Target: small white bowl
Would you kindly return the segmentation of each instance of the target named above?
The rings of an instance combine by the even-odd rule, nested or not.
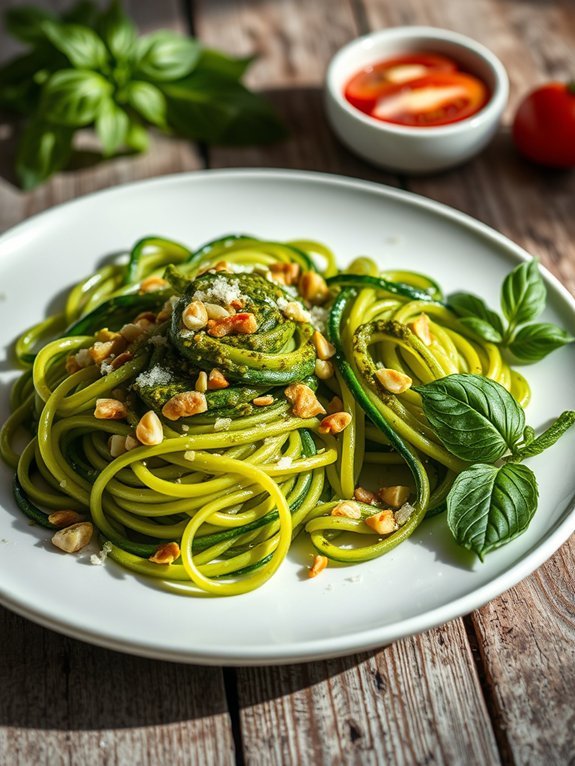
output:
[[[480,151],[489,141],[495,133],[508,99],[509,83],[505,69],[497,57],[484,46],[463,35],[439,28],[414,26],[389,28],[358,38],[345,46],[334,56],[327,70],[325,94],[327,115],[333,129],[342,142],[363,158],[386,169],[414,174],[429,173],[449,168],[465,161]],[[429,52],[447,55],[484,82],[490,91],[489,102],[479,111],[470,117],[444,126],[428,127],[403,126],[378,120],[365,114],[350,104],[344,97],[344,88],[349,79],[364,67],[386,58],[410,52]]]

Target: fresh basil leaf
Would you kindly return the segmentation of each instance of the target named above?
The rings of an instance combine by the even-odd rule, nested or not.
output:
[[[126,87],[126,93],[129,104],[147,121],[159,127],[164,127],[166,123],[166,100],[162,91],[152,84],[144,81],[133,81]]]
[[[41,111],[48,119],[57,124],[70,127],[79,127],[87,125],[94,121],[103,100],[110,94],[112,87],[103,77],[96,73],[88,70],[74,69],[65,69],[53,74],[44,86],[41,103]]]
[[[237,58],[228,56],[212,49],[202,49],[199,59],[196,66],[196,71],[208,71],[233,80],[240,80],[243,76],[256,57],[252,56]]]
[[[449,295],[448,304],[462,320],[467,319],[481,320],[480,323],[473,324],[465,321],[463,323],[475,330],[482,337],[492,342],[500,342],[502,338],[504,330],[501,319],[498,314],[490,309],[480,297],[467,293],[460,292]],[[492,337],[486,337],[489,333]]]
[[[285,136],[285,129],[277,116],[268,103],[258,95],[250,92],[237,82],[211,73],[198,71],[178,82],[161,85],[168,102],[168,123],[177,132],[191,139],[232,145],[260,143],[277,140]]]
[[[23,42],[34,44],[45,39],[45,33],[42,27],[43,22],[47,21],[52,22],[56,21],[56,17],[51,13],[35,6],[24,6],[17,8],[11,8],[6,11],[4,18],[6,29],[12,36]]]
[[[131,120],[125,139],[125,143],[128,147],[137,152],[144,152],[148,149],[149,143],[149,134],[145,127],[135,120]]]
[[[494,462],[500,458],[520,440],[525,426],[524,412],[512,395],[498,383],[479,375],[463,374],[454,374],[413,389],[421,395],[424,413],[443,444],[453,454],[466,461]]]
[[[37,119],[29,122],[23,133],[18,147],[16,161],[16,172],[23,189],[30,190],[46,180],[55,172],[64,167],[67,163],[71,154],[73,131],[68,128],[47,124]]]
[[[548,323],[536,323],[522,327],[517,333],[509,345],[509,349],[519,361],[526,363],[539,361],[555,350],[575,340],[571,335],[554,324]]]
[[[140,38],[136,45],[136,74],[156,82],[167,82],[180,79],[190,74],[198,61],[200,53],[200,45],[196,40],[180,36],[168,30],[163,30]]]
[[[555,444],[561,436],[575,424],[575,411],[565,411],[557,418],[551,426],[547,429],[538,438],[530,438],[524,437],[525,445],[514,453],[514,458],[522,460],[539,454]],[[531,433],[526,436],[531,437]]]
[[[537,508],[538,490],[535,474],[527,467],[517,464],[506,464],[500,468],[483,464],[477,464],[459,474],[454,482],[447,498],[447,519],[450,530],[459,544],[477,554],[482,561],[486,553],[509,542],[526,530]]]
[[[536,258],[521,264],[504,279],[501,292],[501,305],[504,315],[512,325],[516,326],[535,319],[544,309],[546,300],[546,289],[538,269],[538,264]]]
[[[44,21],[41,26],[47,37],[53,45],[65,55],[73,66],[80,69],[101,69],[105,67],[108,61],[108,52],[103,42],[93,30],[88,27],[75,24],[61,24],[48,21]]]
[[[135,27],[131,21],[126,15],[123,10],[121,4],[118,0],[112,0],[108,8],[102,15],[99,21],[98,29],[101,36],[111,53],[117,61],[125,61],[130,55],[136,46],[137,35]]]
[[[129,118],[125,111],[113,101],[113,99],[108,97],[101,103],[95,122],[95,128],[104,150],[104,155],[109,157],[115,153],[125,142],[130,122]]]

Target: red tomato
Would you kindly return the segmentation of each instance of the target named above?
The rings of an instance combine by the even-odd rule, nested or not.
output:
[[[435,72],[427,76],[387,88],[380,96],[371,112],[371,116],[384,121],[407,126],[430,127],[449,124],[466,118],[474,114],[484,106],[488,99],[488,92],[486,86],[474,76],[460,72]]]
[[[513,124],[513,137],[519,151],[534,162],[551,167],[566,168],[575,166],[575,84],[552,82],[533,91],[522,101],[517,111]]]
[[[431,72],[440,71],[448,72],[456,71],[457,65],[453,60],[437,54],[425,53],[414,53],[399,56],[376,63],[365,68],[352,77],[346,85],[344,95],[348,101],[361,110],[369,113],[375,105],[377,99],[389,86],[415,79],[423,76]]]

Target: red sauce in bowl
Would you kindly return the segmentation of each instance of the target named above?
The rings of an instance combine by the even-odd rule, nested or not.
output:
[[[443,55],[421,52],[416,52],[383,60],[364,68],[355,74],[347,83],[344,90],[345,100],[370,117],[386,122],[413,127],[431,127],[449,124],[465,119],[478,112],[489,101],[489,92],[486,85],[475,76],[462,70],[456,61]]]

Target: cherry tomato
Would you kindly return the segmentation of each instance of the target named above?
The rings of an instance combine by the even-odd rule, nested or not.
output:
[[[474,76],[460,72],[435,72],[426,76],[401,84],[388,87],[380,96],[371,112],[371,116],[384,121],[407,126],[430,127],[449,124],[467,118],[481,109],[488,100],[488,92],[486,86]]]
[[[575,83],[568,84],[553,82],[533,90],[520,104],[513,123],[513,137],[518,150],[532,161],[547,166],[561,168],[575,167]]]
[[[421,77],[431,72],[440,71],[448,72],[456,71],[457,65],[453,60],[437,54],[425,53],[416,53],[398,56],[369,66],[363,69],[351,78],[346,86],[344,95],[347,100],[362,111],[368,112],[372,110],[379,96],[390,85],[401,83]]]

